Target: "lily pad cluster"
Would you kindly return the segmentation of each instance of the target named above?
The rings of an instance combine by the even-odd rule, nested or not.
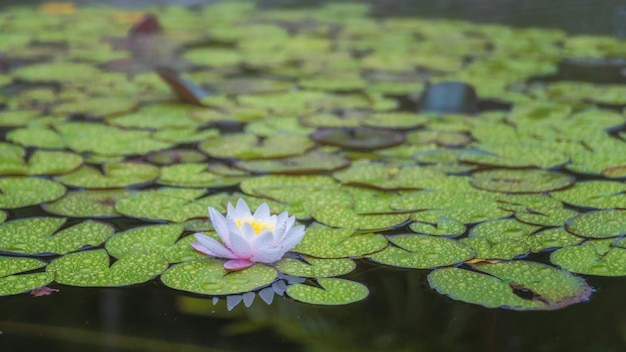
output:
[[[132,13],[104,7],[15,8],[0,14],[0,136],[0,296],[24,293],[46,285],[97,287],[126,286],[157,279],[173,289],[227,301],[230,310],[241,302],[248,307],[258,296],[269,305],[277,294],[310,304],[340,305],[365,300],[370,290],[356,279],[361,263],[403,270],[429,270],[428,286],[452,299],[487,307],[520,310],[553,310],[588,299],[593,291],[581,275],[626,276],[626,85],[619,82],[597,83],[559,80],[563,62],[616,65],[626,53],[626,42],[613,38],[588,38],[550,29],[528,29],[445,20],[370,17],[368,4],[333,2],[315,8],[260,10],[253,1],[222,2],[197,9],[158,7]],[[275,265],[257,264],[234,273],[224,269],[222,259],[208,258],[191,248],[194,231],[216,236],[207,218],[207,206],[223,211],[241,197],[253,208],[267,202],[273,214],[286,211],[308,227],[303,241]]]

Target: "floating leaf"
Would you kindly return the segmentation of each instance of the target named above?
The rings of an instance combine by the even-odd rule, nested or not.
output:
[[[186,163],[162,167],[159,179],[156,182],[160,184],[169,186],[192,187],[210,187],[214,188],[219,187],[226,187],[236,185],[244,178],[242,177],[229,177],[209,172],[207,169],[207,164],[201,163]]]
[[[306,234],[303,239],[292,251],[315,257],[322,258],[335,258],[356,257],[379,251],[387,246],[388,242],[384,236],[370,233],[360,234],[351,229],[335,229],[319,224],[315,224],[307,227]]]
[[[551,196],[565,203],[576,206],[602,209],[611,208],[626,208],[626,184],[620,182],[600,181],[586,181],[576,183],[573,187],[563,190],[555,192],[551,192]]]
[[[589,238],[604,238],[617,237],[626,234],[626,211],[622,210],[601,210],[580,214],[568,220],[565,225],[566,230],[578,236]]]
[[[500,263],[475,265],[473,271],[457,268],[444,268],[435,270],[428,275],[429,285],[440,293],[448,296],[453,299],[475,304],[479,304],[489,308],[507,308],[515,310],[553,310],[587,300],[593,291],[583,279],[569,273],[543,264],[523,261],[512,261]]]
[[[181,222],[195,218],[205,218],[208,216],[207,209],[208,206],[223,210],[221,199],[225,196],[220,194],[208,197],[200,198],[206,191],[203,189],[184,189],[163,188],[155,190],[135,192],[128,198],[118,200],[115,205],[115,210],[123,215],[144,219],[163,221]]]
[[[610,246],[612,240],[591,240],[579,245],[574,245],[561,248],[552,253],[549,260],[554,264],[566,270],[573,272],[590,275],[607,276],[626,276],[626,248],[614,247]]]
[[[35,273],[15,275],[21,273],[44,267],[45,263],[36,259],[26,258],[0,257],[0,296],[13,295],[18,294],[35,289],[48,284],[54,280],[54,275],[50,273]]]
[[[420,234],[426,234],[440,236],[459,236],[466,232],[466,227],[463,223],[456,220],[445,217],[440,217],[435,224],[424,223],[420,222],[412,222],[409,227],[413,231]]]
[[[249,292],[270,284],[276,280],[277,276],[276,270],[263,264],[256,264],[245,269],[233,272],[228,272],[223,266],[223,262],[215,259],[203,259],[174,265],[161,276],[161,281],[167,286],[178,290],[207,295],[225,295]]]
[[[322,128],[313,133],[310,138],[321,144],[337,146],[343,147],[348,149],[363,150],[372,150],[391,147],[402,144],[405,140],[404,133],[366,128],[356,128],[340,129]]]
[[[514,239],[518,240],[531,234],[540,229],[540,227],[520,222],[514,219],[501,219],[499,220],[487,221],[477,225],[469,232],[469,237],[479,237],[486,238],[492,242],[499,242],[506,239]]]
[[[66,219],[62,218],[38,217],[18,219],[0,224],[0,250],[8,252],[23,254],[63,254],[75,251],[87,246],[98,246],[113,234],[114,230],[110,225],[89,220],[83,222],[59,231],[60,227],[65,223]]]
[[[353,271],[356,267],[356,263],[350,259],[345,258],[333,259],[322,259],[311,257],[305,257],[301,260],[290,258],[284,258],[276,263],[276,269],[285,274],[301,277],[307,277],[311,278],[341,276],[347,274]]]
[[[313,147],[313,142],[296,135],[276,135],[264,138],[261,138],[251,134],[230,134],[206,139],[200,146],[201,150],[208,154],[209,156],[217,158],[235,158],[243,160],[271,158],[277,158],[298,155]]]
[[[301,284],[295,284],[288,287],[287,294],[292,298],[299,301],[312,304],[329,305],[341,305],[356,302],[365,299],[369,294],[367,287],[359,283],[343,279],[331,278],[318,278],[317,282],[322,288]]]
[[[445,178],[447,175],[427,167],[411,166],[403,167],[399,167],[381,164],[361,163],[333,173],[333,177],[343,183],[349,184],[362,185],[383,189],[418,189],[429,188],[441,178]]]
[[[102,218],[109,217],[118,217],[121,215],[115,211],[114,207],[117,200],[128,197],[132,191],[122,190],[78,190],[68,192],[61,198],[53,202],[41,204],[41,206],[46,212],[58,215],[72,217]]]
[[[575,182],[575,178],[571,176],[542,170],[531,170],[496,169],[490,170],[474,172],[471,181],[472,185],[480,189],[497,192],[508,193],[536,193],[561,189],[570,186]]]
[[[495,242],[483,237],[471,237],[466,238],[462,238],[460,242],[470,247],[476,251],[476,258],[483,259],[500,259],[507,260],[526,255],[531,250],[528,244],[525,243],[520,240],[510,239],[505,239]]]
[[[298,174],[319,172],[332,171],[348,166],[350,161],[342,155],[315,150],[300,155],[278,159],[262,160],[241,160],[235,162],[235,166],[241,169],[257,173]]]
[[[11,151],[6,148],[0,149],[0,175],[50,175],[64,173],[77,168],[83,163],[83,158],[79,155],[67,152],[51,151],[44,151],[38,150],[33,153],[27,161],[23,159],[25,152],[18,147],[14,148],[19,148]]]
[[[120,188],[138,184],[142,184],[150,182],[156,179],[159,175],[159,169],[149,164],[141,163],[107,163],[102,166],[103,171],[101,172],[93,167],[85,166],[73,172],[57,177],[58,181],[66,185],[93,189],[110,188]]]
[[[326,225],[334,227],[347,228],[365,230],[382,230],[392,228],[405,223],[409,218],[408,214],[358,214],[352,209],[334,204],[328,204],[330,205],[320,206],[313,211],[312,216],[317,221]]]
[[[559,208],[535,208],[530,210],[527,212],[516,211],[515,216],[519,221],[534,225],[551,226],[563,226],[567,220],[577,215],[579,213],[571,209]]]
[[[191,260],[203,258],[205,256],[192,249],[190,242],[195,242],[195,238],[183,240],[176,242],[185,228],[180,224],[169,224],[167,225],[154,225],[135,228],[118,233],[108,239],[105,247],[109,254],[119,259],[137,253],[153,253],[162,255],[171,263]]]
[[[20,208],[54,200],[59,198],[64,194],[66,190],[64,186],[52,181],[38,178],[18,177],[8,177],[6,178],[0,178],[0,208],[9,209]]]
[[[68,254],[53,261],[47,266],[46,271],[54,273],[56,282],[66,285],[88,287],[104,287],[123,286],[146,282],[165,271],[168,265],[167,261],[161,256],[157,254],[146,254],[140,253],[121,258],[110,266],[110,257],[104,249],[98,249]]]
[[[389,241],[397,246],[390,246],[382,251],[368,256],[368,258],[378,263],[398,267],[423,269],[451,265],[471,259],[476,255],[475,251],[469,247],[457,241],[445,238],[410,234],[412,235],[396,235],[388,237]]]

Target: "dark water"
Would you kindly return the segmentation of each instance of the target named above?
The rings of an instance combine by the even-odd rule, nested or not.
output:
[[[453,301],[433,291],[426,283],[426,270],[392,270],[361,262],[358,271],[346,277],[368,285],[372,293],[366,300],[346,306],[333,307],[314,306],[279,297],[269,306],[258,299],[250,308],[239,307],[228,313],[223,300],[216,306],[209,300],[181,294],[154,281],[132,288],[89,289],[60,286],[61,292],[43,297],[20,295],[0,298],[0,351],[336,351],[546,351],[587,351],[616,352],[626,350],[626,305],[624,301],[626,278],[584,277],[596,291],[590,301],[552,312],[517,312],[499,309],[489,309]],[[552,0],[453,1],[449,0],[391,1],[370,1],[379,15],[400,15],[434,18],[453,18],[484,22],[494,22],[517,26],[559,27],[571,33],[586,33],[626,37],[626,2],[622,0],[578,1]],[[264,7],[291,6],[307,6],[320,1],[284,1],[261,1]],[[14,0],[0,0],[0,6],[26,3]],[[208,2],[183,0],[179,2],[190,6]],[[155,1],[133,1],[131,6],[140,6]],[[129,6],[129,1],[109,1],[120,6]]]

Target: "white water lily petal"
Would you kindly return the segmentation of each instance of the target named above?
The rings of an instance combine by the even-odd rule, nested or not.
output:
[[[281,258],[301,241],[304,235],[304,225],[292,227],[296,220],[294,216],[290,217],[286,211],[278,215],[271,215],[269,207],[266,203],[261,204],[253,214],[244,200],[239,199],[234,207],[230,202],[227,206],[227,213],[226,218],[215,209],[209,206],[209,216],[215,230],[220,237],[224,245],[212,238],[202,234],[196,234],[197,241],[191,245],[199,251],[210,256],[221,258],[231,259],[225,262],[224,267],[229,270],[240,270],[258,262],[268,264],[272,264]]]
[[[230,250],[214,239],[210,237],[203,234],[198,233],[194,235],[198,242],[190,244],[196,249],[204,253],[209,255],[224,258],[233,259],[238,257]]]

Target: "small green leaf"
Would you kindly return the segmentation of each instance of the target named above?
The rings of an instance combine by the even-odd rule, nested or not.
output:
[[[161,281],[167,286],[178,290],[207,295],[226,295],[249,292],[268,285],[275,281],[277,277],[277,273],[275,269],[262,264],[256,264],[245,269],[233,272],[229,272],[223,268],[223,261],[214,259],[203,259],[178,264],[173,266],[164,273],[161,277]]]
[[[45,271],[54,273],[56,282],[66,285],[88,287],[109,287],[130,285],[148,281],[160,274],[167,269],[168,263],[161,255],[139,253],[127,256],[110,265],[110,257],[104,249],[98,249],[68,254],[55,260],[48,265]]]
[[[567,231],[579,236],[589,238],[604,238],[617,237],[626,234],[626,210],[600,210],[581,214],[568,220],[565,225]]]
[[[36,273],[13,275],[44,267],[45,263],[36,259],[26,258],[0,257],[0,296],[13,295],[18,294],[35,289],[48,284],[54,280],[54,275],[51,273]]]
[[[319,278],[317,281],[321,288],[311,286],[302,284],[296,284],[289,286],[286,292],[292,298],[299,301],[312,304],[329,305],[343,305],[359,301],[365,299],[369,294],[367,287],[362,284],[344,279],[330,278]]]
[[[125,190],[78,190],[68,192],[61,198],[53,202],[41,204],[41,206],[46,212],[58,215],[70,217],[99,218],[117,217],[121,216],[114,208],[116,201],[123,198],[127,198],[131,193],[131,191]]]
[[[0,208],[9,209],[20,208],[58,199],[65,194],[66,188],[60,184],[46,179],[23,177],[8,177],[0,179]]]
[[[574,245],[561,248],[552,253],[549,260],[554,264],[566,270],[577,273],[589,275],[606,276],[626,276],[626,249],[619,247],[611,247],[610,245],[612,240],[591,240],[578,245]]]
[[[55,178],[60,182],[69,186],[94,189],[111,188],[121,188],[129,186],[151,182],[159,176],[159,169],[149,164],[141,163],[127,163],[107,163],[103,165],[103,173],[93,167],[85,166],[73,172]]]

